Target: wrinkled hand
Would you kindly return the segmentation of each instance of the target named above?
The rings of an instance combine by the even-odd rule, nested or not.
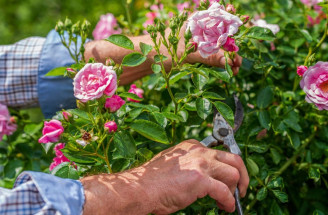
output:
[[[245,196],[249,180],[248,174],[244,164],[240,156],[217,150],[209,149],[203,146],[197,140],[189,140],[183,142],[176,146],[162,152],[150,161],[150,162],[133,171],[142,172],[145,183],[152,188],[152,198],[156,200],[156,206],[152,212],[156,214],[168,214],[184,208],[198,199],[208,195],[217,201],[218,206],[222,209],[228,212],[233,212],[235,209],[235,200],[233,195],[237,185],[243,198]]]

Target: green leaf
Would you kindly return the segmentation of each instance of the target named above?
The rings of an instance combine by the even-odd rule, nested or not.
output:
[[[201,75],[196,73],[195,75],[195,72],[192,76],[192,80],[196,88],[196,89],[201,90],[205,87],[204,86],[208,83],[208,78],[205,77]]]
[[[113,159],[125,158],[126,159],[132,159],[135,157],[136,151],[136,145],[133,138],[129,133],[125,131],[120,131],[122,132],[116,132],[114,135],[115,150],[113,154]]]
[[[270,128],[271,121],[270,116],[268,111],[262,110],[263,111],[259,111],[259,113],[258,118],[260,123],[262,127],[267,129],[268,131]]]
[[[154,154],[153,152],[146,148],[142,148],[138,150],[137,153],[138,157],[141,162],[146,162],[153,158]]]
[[[258,153],[263,153],[267,152],[267,151],[269,147],[267,144],[263,143],[258,144],[252,143],[251,144],[247,144],[247,146],[249,149]]]
[[[230,125],[231,126],[233,127],[234,125],[234,115],[232,109],[226,104],[222,102],[218,101],[214,102],[214,104],[219,113],[221,114]]]
[[[229,54],[226,50],[224,53],[225,59],[225,68],[228,73],[230,76],[231,78],[233,76],[233,72],[228,62],[228,61],[230,57],[229,58]]]
[[[161,126],[153,122],[145,120],[134,120],[130,126],[131,128],[143,136],[151,140],[162,143],[167,144],[169,144],[169,141],[165,131]]]
[[[130,111],[129,112],[129,116],[133,118],[134,119],[140,115],[143,110],[143,108],[136,108]]]
[[[173,121],[182,122],[183,120],[183,118],[181,116],[177,115],[173,114],[175,113],[166,112],[161,113],[168,119],[169,119]]]
[[[224,98],[218,94],[213,92],[204,92],[202,96],[205,98],[216,100],[223,100],[226,98]]]
[[[71,109],[67,111],[73,115],[75,115],[79,117],[80,118],[82,118],[90,121],[88,113],[80,109]]]
[[[250,29],[247,34],[246,32],[246,37],[255,39],[260,40],[272,41],[276,38],[275,37],[271,30],[267,28],[257,27],[259,26],[255,26],[251,28]]]
[[[55,143],[47,143],[45,144],[41,144],[41,145],[45,152],[47,154],[51,148],[54,144]]]
[[[266,187],[262,187],[258,192],[256,196],[256,198],[259,202],[260,201],[264,200],[267,196],[268,191]]]
[[[313,215],[325,215],[325,213],[317,209],[313,212]],[[328,5],[327,6],[328,8]]]
[[[211,112],[212,110],[212,106],[211,102],[207,99],[203,98],[197,98],[196,103],[197,113],[199,117],[205,120]]]
[[[60,149],[69,160],[74,162],[78,164],[86,165],[90,165],[96,163],[96,160],[91,158],[90,157],[90,156],[85,155],[81,155],[75,152],[71,152],[65,148],[64,149]]]
[[[134,107],[138,107],[146,109],[150,111],[151,112],[157,111],[158,112],[161,110],[155,105],[149,104],[151,105],[139,104],[141,103],[131,102],[133,103],[129,103],[128,105]]]
[[[141,43],[140,41],[139,46],[144,56],[147,56],[148,54],[153,48],[151,45],[146,44],[142,42]]]
[[[182,78],[183,77],[190,74],[190,72],[184,71],[182,72],[180,72],[171,76],[170,79],[170,85],[174,84],[176,82]],[[166,84],[165,85],[166,87]]]
[[[162,60],[163,62],[167,60],[168,58],[166,56],[162,55],[155,55],[154,58],[155,63],[157,63],[161,62],[161,58],[162,56]]]
[[[62,163],[57,166],[52,170],[51,174],[62,178],[67,178],[76,180],[80,178],[79,177],[77,170],[68,162],[63,162],[65,163]]]
[[[285,192],[278,190],[272,190],[272,191],[276,198],[280,200],[280,202],[284,203],[288,202],[288,196]]]
[[[276,149],[272,148],[271,147],[270,151],[272,158],[272,159],[275,164],[279,164],[280,160],[281,160],[281,156],[280,154]]]
[[[278,188],[282,188],[284,187],[283,178],[281,177],[276,177],[278,178],[274,178],[268,182],[267,186],[269,189]]]
[[[301,33],[307,41],[308,42],[312,42],[313,40],[312,36],[310,34],[306,29],[304,29],[300,30]]]
[[[318,182],[320,178],[320,169],[318,168],[310,167],[308,173],[309,178],[313,179],[315,182]]]
[[[138,96],[132,93],[125,92],[120,94],[119,95],[119,96],[125,98],[129,98],[137,101],[141,101],[144,99],[142,98],[141,98]]]
[[[223,81],[228,82],[229,82],[231,77],[227,71],[219,68],[214,68],[210,69],[207,69],[208,72],[216,78]]]
[[[259,168],[257,164],[250,158],[248,158],[250,157],[246,158],[247,168],[250,174],[251,175],[255,176],[256,175],[259,173]]]
[[[182,122],[187,122],[189,115],[188,111],[186,110],[182,110],[177,113],[182,117],[181,123]]]
[[[59,67],[55,68],[48,72],[45,76],[64,76],[64,75],[66,71],[66,67]]]
[[[268,87],[263,88],[259,93],[257,97],[257,106],[262,109],[265,108],[266,108],[273,102],[274,96],[272,88],[268,86]]]
[[[24,166],[24,162],[21,160],[12,160],[10,159],[6,165],[5,165],[3,170],[4,174],[4,177],[7,179],[13,179],[17,177],[23,170]]]
[[[146,61],[147,57],[146,57],[143,55],[137,52],[132,52],[134,53],[131,53],[125,56],[122,61],[122,65],[125,66],[130,67],[134,67],[139,65]]]
[[[43,128],[43,124],[42,122],[38,124],[26,124],[24,127],[24,132],[30,135],[31,136],[32,136],[38,132],[41,131],[42,126]]]
[[[161,71],[161,66],[157,64],[152,64],[151,67],[153,72],[156,73],[160,73]]]
[[[106,39],[105,40],[110,42],[116,45],[127,49],[134,50],[134,45],[132,41],[127,37],[123,35],[118,34],[114,34],[110,36]]]
[[[153,115],[155,119],[158,123],[158,124],[164,128],[167,126],[167,119],[162,113],[158,112],[152,112],[151,114]]]
[[[294,111],[290,111],[292,112],[289,112],[285,119],[283,121],[285,125],[290,128],[297,132],[302,132],[302,128],[301,127],[298,123],[299,122],[299,118],[298,114]]]

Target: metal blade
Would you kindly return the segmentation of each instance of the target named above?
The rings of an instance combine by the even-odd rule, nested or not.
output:
[[[241,102],[238,98],[236,94],[234,94],[235,108],[234,125],[233,132],[234,130],[234,133],[238,130],[241,125],[243,121],[244,114],[244,110]]]

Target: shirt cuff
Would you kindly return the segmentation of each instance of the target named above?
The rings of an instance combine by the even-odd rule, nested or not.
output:
[[[69,179],[65,179],[49,174],[38,172],[26,171],[19,175],[15,183],[14,187],[19,186],[19,185],[28,181],[33,181],[43,199],[48,207],[56,210],[62,214],[83,214],[83,206],[85,201],[84,190],[82,185],[80,181]]]

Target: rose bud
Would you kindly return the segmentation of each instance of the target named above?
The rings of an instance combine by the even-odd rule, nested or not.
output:
[[[117,130],[117,125],[115,121],[108,121],[110,122],[106,122],[104,125],[105,130],[108,130],[109,133],[114,132],[118,131]]]
[[[72,116],[72,114],[66,111],[63,111],[62,114],[65,120],[65,121],[69,121]]]
[[[227,12],[230,12],[234,14],[235,12],[236,14],[236,10],[232,4],[227,4],[226,9]]]
[[[303,65],[300,66],[298,66],[297,69],[297,73],[301,78],[304,74],[308,69],[309,68]]]

